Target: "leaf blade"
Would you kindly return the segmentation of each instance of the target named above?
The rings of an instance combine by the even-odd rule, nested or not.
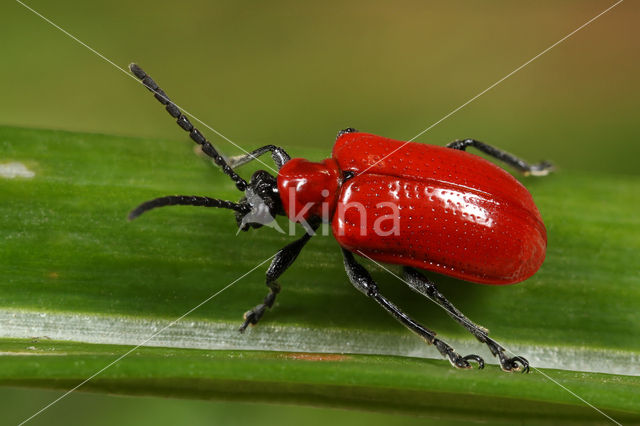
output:
[[[124,320],[151,325],[150,333],[184,313],[285,245],[291,239],[267,229],[235,236],[234,218],[226,212],[174,208],[150,212],[131,224],[125,220],[127,212],[144,199],[175,193],[210,195],[233,200],[239,197],[230,181],[192,154],[185,143],[3,127],[0,131],[1,162],[20,161],[36,173],[32,179],[14,180],[0,179],[0,191],[10,203],[0,204],[0,230],[5,238],[0,250],[4,280],[0,284],[0,308],[4,322],[0,335],[5,338],[30,337],[27,330],[46,331],[44,319],[30,329],[9,327],[11,316],[63,315],[80,317],[80,324],[57,322],[61,337],[71,330],[74,340],[89,342],[96,332],[82,325],[82,318],[102,318],[106,322]],[[561,172],[546,179],[526,181],[541,209],[549,231],[549,252],[543,269],[525,284],[501,288],[473,285],[439,276],[440,289],[470,317],[489,327],[497,339],[541,365],[619,373],[610,380],[630,381],[632,388],[609,386],[616,402],[596,401],[613,410],[639,411],[636,402],[628,402],[636,380],[623,374],[637,374],[640,345],[640,316],[636,308],[640,299],[640,275],[635,254],[639,250],[637,209],[640,183],[637,177],[603,175],[589,176]],[[230,337],[244,311],[262,299],[266,290],[258,270],[186,319],[217,331],[217,348],[235,349],[240,357],[263,345],[276,352],[300,348],[312,352],[367,352],[437,357],[437,353],[409,334],[347,284],[336,243],[329,237],[314,238],[291,270],[282,279],[284,289],[274,309],[266,315],[259,327],[243,337]],[[481,347],[440,312],[402,286],[380,269],[373,267],[373,274],[390,297],[461,349],[482,353]],[[490,388],[489,381],[470,382],[468,372],[452,371],[445,361],[420,361],[445,370],[434,377],[472,386],[452,391],[466,396],[472,388]],[[587,395],[607,382],[601,376],[569,371],[556,373]],[[28,384],[38,380],[29,376],[29,357],[7,356],[1,361],[15,363],[14,376],[2,379],[3,384]],[[188,330],[170,336],[164,345],[198,347],[197,339],[184,343]],[[545,386],[538,389],[544,401],[556,404],[572,404]],[[129,340],[120,341],[122,329],[114,328],[104,343],[137,344],[135,332]],[[68,360],[69,384],[87,373]],[[519,392],[529,390],[527,383],[492,371],[498,382],[517,380]],[[318,160],[326,153],[302,148],[298,153]],[[206,397],[189,391],[186,382],[181,388],[184,396]],[[137,388],[122,378],[121,392]],[[216,343],[216,332],[199,338]],[[582,366],[567,361],[585,355]],[[3,339],[0,346],[4,350],[12,341]],[[54,385],[44,374],[41,384]],[[89,345],[98,354],[104,346]],[[155,375],[171,368],[165,364]],[[286,361],[278,366],[287,372]],[[317,370],[318,376],[332,372]],[[152,394],[153,385],[144,386]]]

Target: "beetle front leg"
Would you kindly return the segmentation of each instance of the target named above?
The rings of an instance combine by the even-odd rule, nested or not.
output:
[[[280,285],[275,281],[270,281],[268,279],[266,284],[270,289],[269,293],[265,297],[262,303],[256,306],[244,314],[244,321],[239,330],[242,334],[249,325],[253,325],[257,324],[260,319],[263,315],[267,308],[271,308],[275,301],[277,295],[281,289]]]
[[[416,322],[391,302],[379,293],[378,286],[366,269],[355,260],[352,253],[342,248],[344,260],[345,269],[350,280],[354,287],[369,297],[373,299],[379,304],[397,320],[409,329],[424,339],[429,343],[433,344],[443,356],[447,357],[452,365],[457,368],[471,368],[470,360],[477,362],[480,369],[484,367],[484,362],[482,358],[477,355],[460,356],[449,344],[435,337],[435,333],[420,324]]]
[[[244,314],[244,321],[239,330],[242,334],[248,326],[257,324],[267,308],[271,308],[275,301],[277,294],[282,290],[276,280],[293,264],[305,245],[314,234],[307,232],[303,237],[289,244],[277,252],[272,261],[266,275],[266,284],[270,291],[264,299],[262,303],[256,306]],[[320,223],[310,223],[311,232],[315,232]]]
[[[546,175],[553,170],[553,165],[550,163],[545,161],[535,164],[529,164],[525,161],[507,152],[473,139],[465,139],[463,140],[456,140],[446,145],[446,147],[464,151],[467,147],[472,146],[481,151],[509,165],[525,175],[542,176]]]
[[[529,363],[525,358],[518,356],[510,358],[505,354],[505,349],[498,343],[489,337],[487,329],[474,323],[470,320],[441,294],[434,283],[415,269],[408,267],[403,267],[405,281],[413,290],[423,295],[436,303],[443,308],[455,320],[464,327],[481,342],[486,344],[494,356],[498,357],[502,370],[509,372],[518,371],[529,372]]]
[[[284,164],[290,160],[290,156],[288,154],[283,148],[273,145],[267,145],[253,151],[250,153],[229,157],[226,159],[228,164],[233,168],[239,167],[256,159],[260,156],[268,152],[271,152],[272,158],[278,169],[280,169]]]

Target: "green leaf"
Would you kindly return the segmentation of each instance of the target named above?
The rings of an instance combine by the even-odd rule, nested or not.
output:
[[[458,371],[348,284],[337,245],[330,236],[314,237],[291,269],[280,280],[284,291],[259,325],[242,334],[237,333],[242,313],[262,300],[267,291],[264,282],[265,261],[293,238],[268,227],[238,234],[232,211],[178,207],[151,211],[133,222],[125,220],[129,210],[147,199],[172,193],[205,195],[234,200],[241,198],[233,183],[207,161],[192,154],[192,143],[0,127],[0,236],[0,266],[0,384],[70,389],[132,348],[157,332],[164,330],[141,347],[84,385],[81,389],[118,393],[286,402],[404,412],[454,419],[484,418],[507,421],[521,418],[606,420],[546,375],[622,423],[640,413],[638,398],[640,366],[640,270],[638,266],[640,186],[639,177],[558,172],[545,178],[523,178],[539,206],[548,229],[549,248],[543,269],[525,283],[512,286],[481,286],[434,275],[441,291],[469,317],[492,330],[492,335],[514,353],[527,357],[536,369],[529,375],[505,374],[493,365],[482,371]],[[387,296],[463,353],[477,353],[493,363],[490,353],[434,305],[417,296],[387,272],[365,261]],[[318,160],[328,155],[328,150],[289,148],[290,154]],[[235,283],[167,329],[162,329],[230,284]],[[9,170],[20,170],[18,163],[34,174],[9,178]],[[241,169],[247,177],[256,166]]]
[[[457,371],[441,361],[405,357],[267,352],[261,351],[208,351],[192,349],[140,348],[83,386],[85,390],[128,394],[295,403],[390,411],[455,419],[482,418],[492,420],[544,419],[603,420],[598,413],[578,401],[563,389],[540,374],[501,374],[495,367],[484,371]],[[110,345],[96,345],[56,342],[39,344],[25,354],[25,341],[5,341],[8,350],[14,354],[3,361],[0,378],[4,383],[69,389],[113,361],[129,348]],[[620,410],[628,410],[637,413],[637,402],[631,398],[640,391],[637,378],[631,377],[554,370],[546,372],[584,398],[591,401],[619,421],[631,420],[634,414]]]

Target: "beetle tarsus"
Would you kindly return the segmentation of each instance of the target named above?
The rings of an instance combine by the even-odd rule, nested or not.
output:
[[[529,373],[529,362],[525,358],[520,356],[516,356],[511,358],[506,357],[501,353],[499,357],[500,362],[502,370],[506,372],[516,372]]]
[[[452,358],[450,358],[450,362],[455,368],[462,369],[471,369],[472,367],[470,363],[463,357],[457,354],[454,355],[457,355]]]
[[[280,291],[280,286],[276,281],[266,283],[270,287],[270,291],[264,299],[262,303],[257,305],[243,315],[244,321],[242,325],[239,329],[241,333],[245,331],[248,325],[256,325],[264,314],[267,308],[272,308],[275,301],[277,295]]]
[[[554,171],[555,169],[552,163],[547,161],[543,161],[537,164],[530,165],[529,171],[524,173],[527,175],[536,176],[545,176]]]
[[[266,309],[265,304],[261,304],[248,311],[244,315],[244,321],[239,330],[240,333],[244,333],[244,332],[249,325],[256,325]]]
[[[520,371],[520,369],[522,373],[527,373],[530,371],[529,366],[529,362],[525,358],[518,356],[511,358],[511,362],[514,367],[515,371]],[[519,362],[521,366],[517,366]]]
[[[456,352],[451,346],[439,339],[435,338],[432,342],[434,345],[443,356],[447,357],[452,366],[456,368],[463,369],[471,369],[472,367],[470,360],[475,361],[478,365],[478,369],[484,369],[484,360],[480,356],[473,354],[468,355],[463,357]]]
[[[499,361],[502,370],[506,372],[515,372],[520,371],[524,373],[529,373],[529,363],[527,359],[521,356],[515,356],[511,358],[507,356],[503,347],[492,339],[487,337],[486,343],[493,355],[497,357]]]
[[[472,354],[464,357],[462,358],[466,361],[472,360],[476,362],[478,365],[478,369],[483,369],[485,365],[483,358],[477,355]]]

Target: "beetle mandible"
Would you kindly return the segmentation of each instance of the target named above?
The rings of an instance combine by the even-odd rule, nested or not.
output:
[[[142,203],[129,214],[130,220],[151,209],[171,205],[185,205],[223,208],[235,211],[238,226],[242,231],[263,226],[278,215],[288,215],[288,219],[305,224],[305,235],[278,251],[265,274],[269,292],[262,302],[245,313],[241,331],[258,322],[267,308],[271,308],[280,290],[277,280],[292,264],[324,219],[330,222],[334,236],[341,247],[347,276],[355,287],[376,302],[406,327],[430,343],[456,368],[470,368],[472,359],[482,369],[485,361],[477,355],[460,356],[450,345],[435,337],[435,333],[414,320],[381,294],[370,274],[354,257],[354,253],[375,261],[401,265],[405,282],[415,291],[433,300],[489,349],[505,371],[529,371],[529,362],[522,356],[509,357],[501,345],[488,336],[488,330],[470,321],[439,292],[434,282],[420,273],[419,268],[474,282],[488,284],[508,284],[523,281],[535,273],[544,261],[547,241],[545,226],[530,193],[513,176],[485,159],[465,152],[466,148],[473,147],[525,174],[541,176],[552,170],[550,162],[530,164],[508,153],[473,139],[457,140],[443,147],[410,142],[402,142],[365,133],[349,128],[339,132],[330,158],[318,163],[299,158],[292,159],[280,146],[267,145],[247,154],[224,158],[146,73],[137,64],[131,64],[130,69],[165,107],[167,111],[213,161],[229,176],[244,195],[238,203],[206,197],[177,195],[162,197]],[[269,152],[279,172],[277,178],[262,169],[254,173],[248,182],[236,173],[236,168]],[[348,207],[353,205],[364,206],[367,217],[391,219],[395,227],[383,229],[377,220],[378,228],[355,210]],[[396,208],[389,217],[388,205]]]

